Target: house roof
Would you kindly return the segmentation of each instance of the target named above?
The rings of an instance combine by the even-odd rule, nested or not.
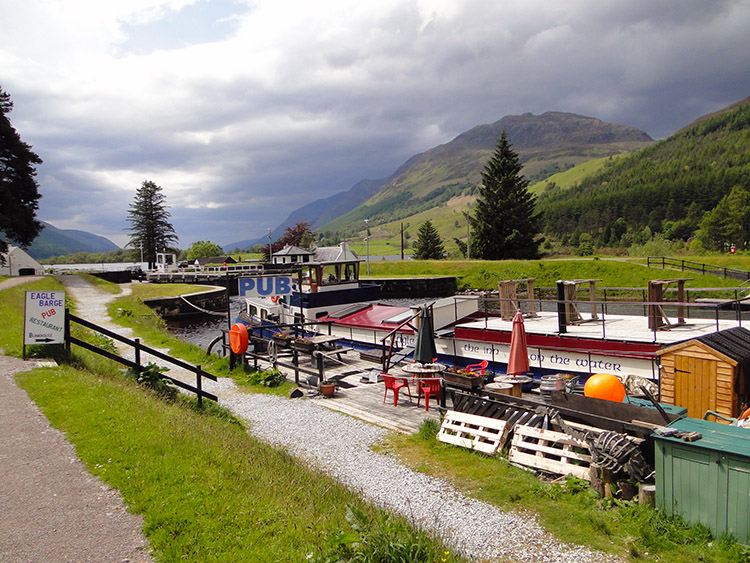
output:
[[[332,247],[320,247],[315,250],[315,261],[319,263],[342,262],[359,262],[360,260],[358,256],[348,248],[347,243],[342,243],[338,246]]]
[[[200,257],[195,259],[200,265],[217,264],[224,264],[222,263],[233,264],[237,262],[230,256],[216,256],[212,257]]]
[[[314,252],[295,246],[291,245],[287,245],[282,249],[274,253],[274,256],[282,256],[287,255],[291,256],[306,255],[312,255]]]

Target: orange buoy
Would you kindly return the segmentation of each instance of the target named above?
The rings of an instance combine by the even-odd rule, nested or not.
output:
[[[248,347],[248,336],[247,327],[241,323],[235,323],[231,328],[229,332],[230,349],[236,354],[241,354],[245,353]]]
[[[620,379],[613,375],[604,373],[591,375],[584,385],[584,396],[589,397],[603,399],[618,402],[622,402],[626,394],[624,386]]]

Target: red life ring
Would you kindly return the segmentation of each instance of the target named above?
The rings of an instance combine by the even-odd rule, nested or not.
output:
[[[248,337],[247,327],[241,323],[235,323],[230,329],[229,333],[230,349],[236,354],[244,354],[248,347],[249,338]]]

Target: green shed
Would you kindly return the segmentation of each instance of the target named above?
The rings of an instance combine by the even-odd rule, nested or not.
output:
[[[654,434],[655,458],[656,506],[671,515],[680,515],[689,523],[703,523],[719,537],[725,532],[731,534],[740,542],[747,543],[750,539],[750,429],[691,418],[683,418],[670,423],[669,427],[674,428],[681,432],[699,432],[703,437],[693,442],[687,442],[677,437],[666,437]]]

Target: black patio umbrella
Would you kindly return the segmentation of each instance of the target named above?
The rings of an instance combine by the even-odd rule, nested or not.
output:
[[[422,306],[419,319],[420,319],[414,356],[414,361],[424,364],[432,363],[433,359],[437,357],[437,352],[434,337],[431,309],[425,306]]]

